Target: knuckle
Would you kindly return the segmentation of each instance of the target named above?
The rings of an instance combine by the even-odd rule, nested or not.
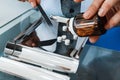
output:
[[[109,3],[104,3],[106,4],[103,4],[102,8],[103,8],[107,10],[108,10],[113,6]]]

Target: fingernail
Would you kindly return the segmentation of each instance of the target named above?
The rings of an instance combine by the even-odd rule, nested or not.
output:
[[[99,16],[103,17],[105,14],[105,13],[104,9],[100,9],[98,13]]]
[[[34,7],[34,2],[31,2],[31,6]]]
[[[88,11],[84,13],[83,16],[85,19],[89,19],[91,14],[90,11]]]
[[[110,29],[110,25],[108,24],[106,24],[105,27],[105,29],[108,29],[106,30]]]
[[[112,25],[111,23],[110,28],[112,28],[116,25]]]
[[[97,42],[93,39],[89,39],[90,43],[94,43]]]
[[[32,47],[35,47],[35,43],[32,43]]]
[[[98,40],[99,36],[93,36],[95,37],[90,37],[89,40],[91,43],[94,43]]]
[[[74,0],[74,2],[80,2],[85,0]]]
[[[110,29],[114,27],[116,25],[112,24],[109,23],[105,25],[105,29]]]

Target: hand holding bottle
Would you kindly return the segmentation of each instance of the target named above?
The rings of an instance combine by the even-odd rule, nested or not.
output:
[[[88,9],[84,14],[83,16],[85,19],[89,19],[93,17],[93,15],[94,17],[97,12],[100,17],[106,16],[107,20],[107,22],[105,26],[106,29],[109,29],[119,24],[120,22],[120,0],[94,0],[91,5]],[[99,36],[93,36],[91,37],[90,38],[90,42],[94,43],[95,42],[98,40]],[[79,2],[83,0],[74,0],[75,2]]]

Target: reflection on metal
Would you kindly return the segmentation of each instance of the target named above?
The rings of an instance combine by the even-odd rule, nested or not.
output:
[[[59,17],[61,16],[52,16],[51,14],[50,18],[55,21],[57,22],[66,23],[69,21],[69,18]]]
[[[11,43],[8,43],[4,51],[7,55],[13,56],[17,58],[14,59],[18,59],[20,61],[26,62],[32,64],[46,68],[52,70],[54,70],[62,72],[75,73],[77,70],[79,64],[79,60],[77,60],[73,58],[68,57],[56,54],[49,52],[48,52],[41,50],[35,49],[28,47],[20,45],[16,45]]]
[[[63,75],[53,72],[40,68],[26,64],[13,60],[8,59],[3,57],[1,57],[0,60],[0,71],[13,75],[15,75],[28,80],[69,80],[71,79],[67,76]]]

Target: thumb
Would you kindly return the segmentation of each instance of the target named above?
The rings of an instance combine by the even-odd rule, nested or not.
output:
[[[74,0],[74,2],[78,2],[77,3],[82,1],[84,0]]]
[[[99,36],[91,36],[90,38],[89,36],[89,40],[91,43],[95,43],[99,38]]]

